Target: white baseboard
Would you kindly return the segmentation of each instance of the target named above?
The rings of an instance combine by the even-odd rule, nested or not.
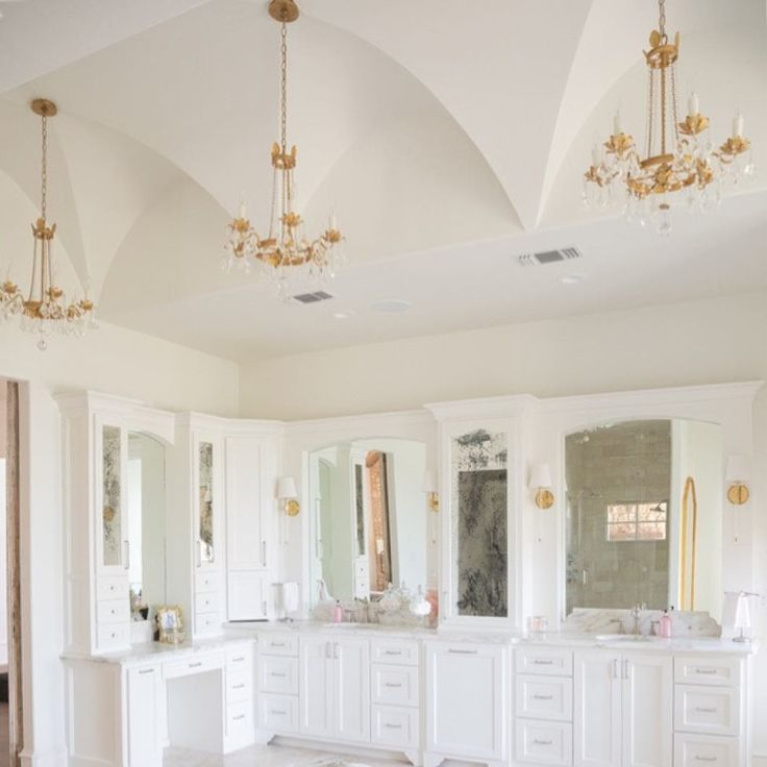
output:
[[[20,756],[20,761],[21,767],[67,767],[68,763],[67,755],[65,751],[61,751],[42,753],[30,753],[23,750]]]

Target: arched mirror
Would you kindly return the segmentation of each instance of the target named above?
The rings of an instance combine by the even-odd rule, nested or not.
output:
[[[312,601],[317,602],[321,589],[330,597],[342,600],[375,598],[386,590],[389,584],[404,585],[414,589],[427,584],[427,514],[423,483],[426,466],[426,445],[413,439],[373,438],[343,442],[314,451],[309,455],[310,495],[312,502]]]
[[[567,495],[566,560],[566,614],[578,608],[624,609],[640,604],[654,610],[673,608],[708,612],[717,619],[722,611],[722,437],[719,425],[686,420],[655,419],[600,424],[569,435],[564,439]]]

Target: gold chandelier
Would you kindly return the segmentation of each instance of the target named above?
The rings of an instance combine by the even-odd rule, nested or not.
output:
[[[47,99],[35,99],[30,105],[33,112],[42,118],[41,196],[40,217],[32,224],[33,242],[33,258],[29,291],[25,296],[17,285],[8,278],[0,286],[0,320],[20,316],[22,329],[39,334],[38,349],[47,349],[47,336],[54,331],[62,334],[82,335],[93,323],[95,308],[93,302],[86,297],[68,304],[65,292],[54,282],[53,243],[56,230],[56,223],[49,224],[47,218],[48,173],[47,164],[48,134],[48,119],[57,114],[57,106]]]
[[[331,215],[327,228],[315,239],[308,238],[304,231],[304,221],[294,208],[295,172],[298,151],[295,146],[288,148],[287,131],[287,26],[299,17],[299,9],[294,0],[271,0],[268,14],[281,25],[280,140],[271,147],[271,161],[273,172],[269,226],[267,236],[262,239],[250,223],[244,202],[240,207],[239,214],[229,224],[229,237],[224,269],[236,266],[249,270],[251,264],[261,267],[275,285],[279,295],[286,299],[291,296],[291,277],[307,276],[321,284],[334,277],[343,262],[342,244],[344,239],[337,226],[335,215]]]
[[[755,175],[755,166],[750,155],[750,141],[743,136],[743,119],[740,114],[734,119],[732,136],[717,148],[708,137],[709,119],[700,113],[698,97],[694,93],[689,97],[687,117],[680,122],[678,116],[675,65],[679,57],[680,39],[678,32],[672,43],[666,32],[665,0],[659,0],[659,28],[650,34],[650,51],[644,52],[649,74],[645,156],[641,156],[632,136],[622,131],[620,112],[615,116],[613,133],[604,144],[595,146],[592,153],[592,163],[585,175],[584,200],[589,207],[603,207],[616,200],[622,203],[625,217],[645,225],[652,222],[659,233],[666,235],[672,231],[671,202],[675,193],[682,193],[689,210],[706,209],[721,201],[724,183]]]

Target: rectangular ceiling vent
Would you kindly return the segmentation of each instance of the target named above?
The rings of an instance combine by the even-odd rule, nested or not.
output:
[[[292,298],[296,301],[303,304],[311,304],[332,299],[334,296],[324,291],[317,291],[317,292],[294,295]]]
[[[518,261],[519,265],[524,267],[535,266],[542,266],[565,261],[582,258],[581,252],[575,247],[569,247],[557,250],[546,251],[518,256]]]

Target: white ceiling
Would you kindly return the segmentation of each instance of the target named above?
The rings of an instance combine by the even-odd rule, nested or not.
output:
[[[299,146],[299,203],[314,226],[334,207],[346,236],[351,263],[332,287],[333,301],[309,307],[283,306],[255,279],[220,271],[227,217],[245,193],[254,221],[267,215],[271,172],[267,155],[277,129],[277,28],[266,13],[267,0],[67,0],[28,0],[5,5],[0,28],[0,125],[7,149],[0,154],[0,221],[20,281],[27,266],[21,251],[28,229],[8,212],[30,208],[37,201],[39,125],[25,104],[34,96],[54,98],[62,109],[53,126],[52,201],[65,263],[96,296],[103,319],[238,360],[395,338],[767,288],[766,238],[767,180],[737,191],[718,214],[693,218],[681,212],[668,241],[616,221],[610,212],[590,213],[580,206],[581,178],[596,136],[606,135],[618,105],[638,138],[643,134],[645,72],[641,51],[657,18],[652,0],[307,0],[301,20],[291,27],[291,137]],[[767,11],[764,0],[740,0],[734,15],[731,0],[668,0],[669,27],[683,31],[679,76],[680,98],[695,88],[719,138],[723,138],[737,109],[742,109],[759,158],[767,144]],[[515,264],[516,254],[571,244],[584,251],[581,262],[525,270]],[[410,311],[395,315],[377,313],[374,302],[394,298],[413,303]],[[584,279],[577,285],[561,285],[559,278],[574,272]],[[355,312],[348,320],[333,319],[337,311]]]

